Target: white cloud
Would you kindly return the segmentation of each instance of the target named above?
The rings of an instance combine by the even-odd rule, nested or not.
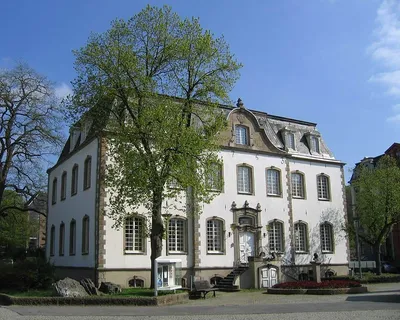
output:
[[[400,114],[396,114],[396,115],[388,117],[386,120],[388,122],[400,122]]]
[[[385,71],[373,75],[369,80],[384,85],[387,89],[387,93],[391,95],[400,96],[400,2],[397,0],[384,0],[378,9],[376,18],[377,26],[374,31],[374,35],[376,39],[374,43],[367,49],[372,58],[385,67]]]
[[[55,87],[55,95],[60,99],[62,99],[66,97],[67,95],[71,95],[73,93],[72,90],[66,83],[62,82],[60,85]]]

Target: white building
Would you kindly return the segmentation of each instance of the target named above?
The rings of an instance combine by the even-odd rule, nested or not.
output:
[[[342,228],[346,219],[343,163],[335,159],[324,142],[314,123],[279,117],[256,111],[248,111],[239,100],[236,108],[220,106],[226,113],[229,124],[228,128],[221,136],[222,144],[220,154],[223,164],[221,174],[224,184],[223,191],[209,204],[200,204],[202,213],[198,216],[187,216],[180,211],[172,212],[171,216],[166,217],[167,235],[163,245],[163,255],[182,260],[182,277],[188,282],[193,275],[211,280],[225,277],[235,269],[240,276],[227,278],[244,287],[269,286],[273,283],[312,276],[310,263],[316,252],[322,265],[320,270],[344,274],[348,273],[348,241]],[[144,216],[136,215],[127,219],[124,228],[117,230],[113,226],[113,221],[101,212],[107,212],[107,191],[104,185],[104,170],[107,159],[107,139],[100,134],[92,134],[87,123],[83,129],[74,128],[56,165],[49,170],[49,194],[47,232],[47,254],[60,274],[77,278],[90,277],[98,281],[108,280],[125,286],[134,285],[150,286],[150,239],[143,235],[143,229],[147,222]]]

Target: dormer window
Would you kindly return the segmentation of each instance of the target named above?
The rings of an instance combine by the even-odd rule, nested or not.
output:
[[[315,136],[310,136],[310,148],[312,152],[320,153],[319,140],[319,138]]]
[[[289,149],[293,149],[294,151],[295,147],[295,144],[294,133],[288,132],[286,134],[286,147]]]
[[[249,139],[248,134],[249,132],[247,127],[245,126],[237,125],[235,128],[236,145],[237,144],[244,145],[248,145],[249,143]]]

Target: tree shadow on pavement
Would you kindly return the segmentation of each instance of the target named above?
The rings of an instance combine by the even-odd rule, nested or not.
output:
[[[386,294],[372,295],[366,294],[368,295],[350,296],[346,299],[346,301],[353,302],[367,302],[365,301],[372,302],[383,302],[396,303],[400,303],[400,295],[390,294]]]

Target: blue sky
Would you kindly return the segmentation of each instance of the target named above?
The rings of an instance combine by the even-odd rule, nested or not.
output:
[[[69,92],[69,83],[75,77],[72,50],[84,46],[90,32],[102,32],[108,29],[111,20],[118,18],[128,18],[141,10],[146,4],[159,5],[168,4],[183,17],[199,16],[203,27],[210,30],[217,36],[224,35],[237,59],[244,64],[240,79],[231,94],[232,101],[241,96],[247,108],[261,110],[271,114],[315,122],[329,147],[337,158],[347,163],[349,169],[363,157],[381,154],[394,142],[399,142],[400,124],[400,2],[393,0],[250,0],[246,1],[228,0],[183,0],[165,1],[118,0],[20,1],[1,1],[0,8],[2,19],[0,26],[0,67],[11,67],[13,61],[24,61],[57,84],[57,91],[60,96]]]

